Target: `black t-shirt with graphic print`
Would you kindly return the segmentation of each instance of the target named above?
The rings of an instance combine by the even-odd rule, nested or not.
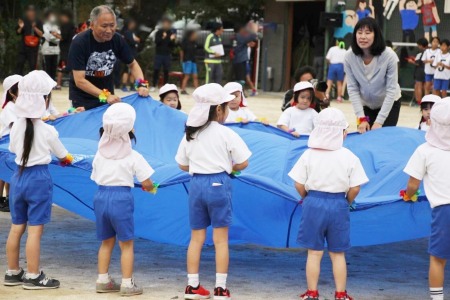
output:
[[[116,60],[119,59],[126,64],[130,64],[134,59],[131,51],[126,42],[120,34],[116,33],[110,41],[100,43],[95,40],[91,30],[88,30],[75,36],[70,47],[68,61],[68,68],[70,71],[85,71],[85,78],[95,86],[101,89],[108,89],[113,95],[114,89],[113,70]],[[85,92],[77,87],[74,80],[73,73],[71,72],[69,86],[69,99],[73,101],[74,108],[82,106],[86,109],[91,109],[106,104],[99,101],[98,97],[93,96]]]

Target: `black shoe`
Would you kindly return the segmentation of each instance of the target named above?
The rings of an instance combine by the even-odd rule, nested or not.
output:
[[[0,212],[10,212],[9,202],[9,198],[7,197],[6,197],[0,208]]]
[[[6,202],[6,198],[4,197],[0,197],[0,209],[3,208]]]
[[[9,274],[7,273],[5,274],[4,283],[5,286],[15,286],[23,284],[24,277],[25,273],[23,269],[21,269],[21,271],[19,274],[15,275]]]
[[[181,92],[182,95],[189,95],[187,91],[183,90]]]
[[[25,277],[23,283],[23,288],[27,290],[51,289],[59,288],[60,284],[58,280],[47,277],[42,270],[40,274],[37,278],[33,279],[29,279]]]

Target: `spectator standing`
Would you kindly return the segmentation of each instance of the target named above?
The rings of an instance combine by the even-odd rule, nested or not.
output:
[[[175,44],[176,36],[176,32],[172,28],[172,21],[169,17],[164,17],[161,21],[161,28],[156,33],[155,37],[156,51],[154,63],[153,81],[153,85],[150,91],[154,91],[158,84],[160,69],[163,68],[163,85],[168,83],[170,67],[171,65],[171,55],[173,48]]]
[[[72,15],[70,11],[66,10],[61,12],[59,17],[60,21],[60,32],[61,30],[59,48],[60,46],[60,56],[57,71],[57,84],[56,89],[61,89],[63,74],[67,72],[66,70],[68,55],[71,43],[76,30],[72,19]]]
[[[56,72],[58,60],[58,56],[60,53],[60,49],[59,44],[61,37],[61,32],[59,27],[57,24],[57,18],[53,11],[49,10],[45,12],[45,22],[43,26],[43,42],[41,48],[41,52],[44,58],[44,69],[47,74],[54,80],[56,76]]]
[[[36,10],[34,6],[31,5],[26,8],[25,15],[25,19],[18,19],[18,26],[16,30],[16,34],[21,35],[15,73],[18,74],[23,75],[23,68],[26,62],[28,62],[29,68],[34,71],[37,67],[37,62],[40,38],[43,36],[43,27],[42,22],[39,21],[36,16]]]
[[[221,37],[223,33],[223,25],[220,23],[215,23],[212,27],[211,33],[207,37],[205,42],[204,49],[206,53],[205,61],[206,75],[206,83],[216,83],[221,84],[223,75],[222,61],[221,57],[225,56],[224,55],[224,50]]]
[[[182,63],[183,73],[184,75],[181,88],[181,94],[187,95],[186,88],[189,79],[192,74],[194,88],[198,88],[198,72],[196,60],[197,40],[197,32],[193,30],[187,30],[182,42],[181,46],[180,55],[180,60]]]
[[[248,25],[242,25],[237,28],[236,39],[237,44],[234,50],[234,57],[232,61],[234,77],[234,80],[244,86],[246,79],[246,73],[248,57],[248,44],[253,41],[257,40],[257,33],[258,25],[253,22],[249,22]]]
[[[135,33],[137,26],[136,20],[131,19],[127,19],[129,20],[125,20],[124,26],[122,30],[122,35],[130,48],[132,54],[135,59],[138,53],[138,47],[141,40]],[[130,70],[127,65],[122,65],[124,66],[122,74],[122,91],[128,91],[127,85],[130,85],[130,90],[134,92],[135,88],[133,82],[134,79],[131,74]]]

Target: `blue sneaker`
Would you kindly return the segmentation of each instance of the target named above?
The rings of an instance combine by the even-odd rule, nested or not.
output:
[[[127,87],[125,86],[124,86],[120,89],[124,92],[128,92],[129,91]]]

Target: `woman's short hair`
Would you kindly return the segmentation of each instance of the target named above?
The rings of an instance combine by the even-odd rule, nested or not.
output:
[[[303,66],[296,70],[295,75],[294,73],[294,78],[296,82],[300,81],[300,77],[301,77],[305,74],[312,74],[310,75],[314,78],[316,77],[316,73],[313,67],[309,66]]]
[[[374,33],[374,39],[373,43],[370,48],[370,52],[373,56],[377,56],[382,54],[386,48],[386,43],[383,36],[380,28],[376,21],[372,17],[368,17],[360,20],[356,25],[353,34],[351,47],[354,54],[360,56],[364,55],[362,49],[358,46],[357,41],[357,32],[361,29],[367,29]]]

